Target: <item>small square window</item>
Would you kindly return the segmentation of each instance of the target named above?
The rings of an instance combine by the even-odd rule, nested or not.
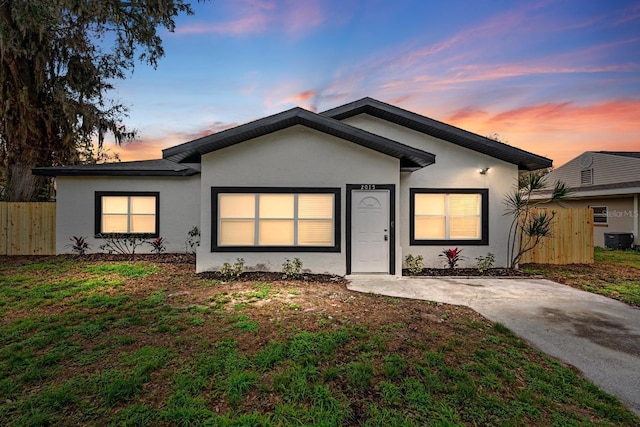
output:
[[[591,206],[589,207],[593,210],[594,216],[594,224],[607,224],[608,222],[608,210],[606,206]]]
[[[159,193],[141,192],[126,193],[122,192],[95,192],[95,235],[110,234],[142,235],[156,238],[159,234]]]

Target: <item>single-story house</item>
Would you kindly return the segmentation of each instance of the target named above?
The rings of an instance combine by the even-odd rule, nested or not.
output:
[[[594,246],[605,247],[605,236],[620,233],[631,233],[634,237],[634,245],[639,247],[640,217],[640,152],[586,151],[562,166],[550,172],[547,177],[548,186],[552,186],[556,181],[562,181],[568,186],[571,192],[567,200],[562,202],[562,206],[572,208],[592,208],[594,215]]]
[[[506,265],[507,234],[511,218],[503,215],[502,200],[517,182],[518,172],[551,167],[552,160],[370,98],[365,98],[318,114],[299,107],[163,150],[162,159],[108,164],[35,168],[33,173],[57,178],[57,252],[65,253],[71,236],[85,235],[95,251],[101,243],[100,235],[111,233],[145,233],[166,238],[169,252],[184,252],[188,231],[198,225],[202,240],[197,252],[197,271],[215,270],[242,257],[250,269],[280,271],[285,259],[299,257],[305,270],[317,273],[346,274],[364,273],[401,274],[403,259],[408,254],[424,256],[426,266],[443,267],[442,259],[437,257],[444,249],[461,247],[466,258],[461,265],[476,266],[475,257],[495,253],[497,267]]]

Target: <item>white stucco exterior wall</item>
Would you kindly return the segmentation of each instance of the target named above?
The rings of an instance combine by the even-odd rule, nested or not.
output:
[[[425,267],[443,267],[443,259],[437,256],[445,249],[459,247],[463,249],[464,260],[460,263],[459,267],[476,267],[476,257],[485,256],[490,252],[496,256],[495,267],[505,267],[507,263],[506,252],[510,217],[504,215],[504,207],[503,202],[505,195],[512,191],[517,182],[518,170],[516,165],[477,152],[368,115],[364,114],[343,120],[348,124],[436,155],[436,163],[411,173],[402,173],[400,181],[400,212],[397,219],[400,236],[400,250],[402,258],[408,254],[424,256]],[[454,244],[449,246],[443,245],[426,246],[422,245],[410,245],[410,228],[409,193],[410,188],[425,188],[460,189],[464,188],[489,189],[489,244],[480,246]],[[489,168],[485,176],[479,173],[480,169]]]
[[[56,250],[59,254],[72,252],[69,239],[73,236],[85,236],[90,246],[90,252],[102,252],[99,248],[103,241],[94,237],[95,225],[95,191],[140,191],[159,192],[160,204],[159,218],[160,222],[160,236],[166,239],[167,252],[185,252],[185,242],[189,230],[200,223],[200,176],[190,177],[58,177],[56,181],[57,188],[56,227]],[[150,252],[150,245],[143,245],[137,251],[141,253]]]
[[[347,141],[301,126],[295,126],[210,153],[202,156],[201,195],[202,241],[197,258],[197,271],[218,270],[224,262],[234,263],[238,257],[245,259],[247,267],[280,272],[286,258],[298,257],[302,260],[304,268],[316,273],[346,274],[346,184],[394,184],[396,188],[396,217],[398,213],[399,160]],[[340,253],[314,252],[301,253],[291,252],[211,252],[211,187],[230,187],[328,187],[341,189],[341,249]],[[400,255],[396,254],[396,271],[400,272]],[[396,226],[396,242],[400,236]]]

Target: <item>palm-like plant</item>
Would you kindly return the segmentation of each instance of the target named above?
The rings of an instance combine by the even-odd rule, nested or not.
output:
[[[543,191],[546,187],[546,172],[532,172],[519,177],[517,188],[505,197],[504,203],[506,207],[505,215],[513,216],[509,230],[507,250],[507,257],[510,268],[516,268],[524,254],[530,251],[538,245],[541,240],[552,235],[551,227],[556,211],[540,210],[533,209],[543,203],[558,202],[566,198],[569,194],[569,190],[565,183],[559,181],[555,183],[550,195],[540,200],[531,200],[534,193]]]

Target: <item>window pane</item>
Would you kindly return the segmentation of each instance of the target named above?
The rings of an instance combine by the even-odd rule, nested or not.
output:
[[[221,218],[255,218],[255,194],[219,194],[219,209]]]
[[[298,244],[302,246],[333,246],[333,220],[300,220],[298,224]]]
[[[131,214],[155,214],[156,206],[156,198],[152,196],[148,197],[147,196],[143,197],[135,196],[131,196]]]
[[[449,215],[480,215],[480,194],[449,194]]]
[[[593,209],[594,217],[594,223],[605,224],[607,223],[607,217],[608,219],[607,211],[607,207],[605,206],[589,206]]]
[[[155,226],[155,215],[131,215],[131,233],[156,233]]]
[[[260,208],[259,206],[260,218],[294,218],[294,194],[260,194],[259,197]]]
[[[445,194],[415,194],[415,215],[445,215]]]
[[[123,197],[117,196],[102,196],[102,214],[128,214],[128,197],[124,196]]]
[[[128,215],[102,215],[102,227],[101,229],[102,233],[128,233]]]
[[[480,217],[450,217],[450,239],[480,239]]]
[[[307,218],[322,219],[320,218],[332,219],[334,214],[333,201],[334,196],[331,194],[300,194],[298,197],[298,218]]]
[[[445,216],[437,217],[415,217],[415,239],[446,239],[445,230]]]
[[[294,246],[294,220],[261,220],[259,224],[259,245],[265,246],[278,245]]]
[[[221,246],[254,246],[254,220],[243,220],[239,221],[235,220],[220,220],[220,231],[219,240]]]

